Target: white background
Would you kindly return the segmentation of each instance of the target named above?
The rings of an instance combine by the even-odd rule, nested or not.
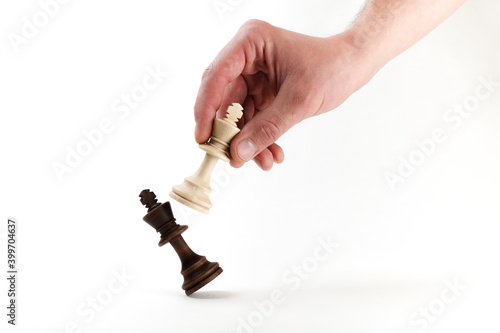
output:
[[[214,174],[221,179],[214,183],[213,208],[209,215],[194,214],[176,202],[171,202],[179,223],[191,226],[183,235],[193,250],[222,265],[224,273],[192,297],[183,295],[179,260],[170,245],[158,249],[159,235],[142,220],[145,211],[137,196],[144,187],[153,189],[161,201],[169,200],[169,189],[196,170],[204,155],[194,142],[193,107],[202,72],[242,23],[251,18],[259,18],[281,27],[319,37],[341,32],[354,18],[363,1],[318,0],[310,1],[240,1],[220,18],[210,1],[70,1],[16,53],[7,36],[21,31],[24,17],[30,18],[41,9],[37,1],[3,1],[0,6],[0,46],[1,248],[2,266],[5,270],[5,227],[8,216],[18,219],[19,272],[18,325],[12,332],[236,332],[240,318],[254,320],[254,332],[417,332],[424,326],[409,323],[417,310],[434,305],[439,311],[422,331],[435,332],[499,331],[499,240],[500,87],[454,130],[443,118],[450,108],[472,96],[482,77],[500,81],[499,1],[470,1],[429,36],[381,70],[372,81],[337,110],[299,124],[279,140],[285,151],[285,162],[266,173],[250,163],[227,179],[229,167],[220,161]],[[85,138],[81,131],[95,129],[103,118],[112,119],[114,127],[82,162],[59,181],[51,166],[54,161],[64,163],[67,146],[74,147]],[[428,139],[436,128],[444,129],[448,138],[392,192],[383,174],[397,171],[400,157],[406,158],[417,149],[415,141]],[[163,83],[123,120],[111,110],[113,102],[142,82],[148,66],[169,72]],[[296,291],[284,278],[292,266],[309,262],[318,244],[317,237],[333,239],[341,245],[302,281]],[[92,297],[103,296],[114,272],[124,270],[134,278],[91,319],[76,312]],[[274,288],[285,292],[284,300],[267,316],[259,315],[255,302],[265,303]],[[446,279],[468,287],[452,302],[439,309],[441,292],[447,288]],[[2,332],[6,326],[6,280],[1,278]]]

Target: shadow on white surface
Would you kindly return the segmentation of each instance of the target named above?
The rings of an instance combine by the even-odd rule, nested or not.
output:
[[[199,299],[233,299],[240,295],[239,293],[232,292],[219,290],[217,291],[198,291],[190,296],[189,295],[190,298]]]

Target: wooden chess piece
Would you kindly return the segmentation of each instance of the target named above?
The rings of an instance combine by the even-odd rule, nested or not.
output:
[[[201,256],[192,251],[186,243],[181,235],[189,226],[177,224],[172,212],[171,206],[168,201],[162,204],[158,202],[154,193],[149,190],[143,190],[140,194],[142,204],[148,208],[148,212],[142,219],[155,229],[162,235],[159,244],[160,247],[168,243],[170,243],[177,253],[181,261],[182,265],[181,273],[185,279],[182,288],[188,296],[192,294],[210,282],[223,272],[222,269],[217,262],[211,262],[207,260],[205,256]]]
[[[182,184],[173,186],[172,190],[169,195],[174,199],[183,204],[200,212],[207,214],[212,206],[209,196],[211,192],[210,183],[211,175],[219,159],[228,162],[230,157],[229,148],[231,141],[240,131],[236,124],[243,114],[241,105],[237,103],[233,103],[228,109],[225,119],[214,118],[212,134],[209,140],[204,144],[200,144],[199,147],[206,152],[205,158],[197,171],[191,176],[186,178]]]

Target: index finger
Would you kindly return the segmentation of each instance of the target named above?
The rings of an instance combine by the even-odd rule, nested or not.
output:
[[[207,141],[211,133],[212,122],[216,115],[217,110],[220,108],[225,88],[242,73],[245,65],[245,56],[240,43],[230,43],[224,48],[204,72],[194,108],[196,127],[195,138],[198,143],[203,143]]]
[[[203,143],[207,141],[211,133],[213,120],[217,111],[221,106],[222,101],[225,89],[232,81],[242,74],[255,74],[258,70],[258,66],[255,62],[264,61],[263,43],[260,28],[262,24],[251,21],[244,25],[233,38],[222,50],[204,72],[194,108],[195,119],[196,125],[195,138],[198,143]]]

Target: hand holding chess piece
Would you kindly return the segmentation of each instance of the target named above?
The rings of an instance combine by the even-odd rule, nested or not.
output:
[[[181,273],[184,278],[183,289],[188,296],[200,289],[210,282],[222,273],[222,269],[217,262],[210,262],[203,256],[197,254],[191,250],[184,240],[181,234],[189,227],[177,224],[172,212],[170,204],[168,201],[162,204],[158,202],[154,193],[149,190],[143,190],[140,194],[142,204],[148,208],[148,213],[144,216],[143,220],[153,227],[161,234],[160,246],[170,243],[177,253],[181,261],[182,265]]]
[[[231,141],[240,130],[237,126],[237,122],[243,115],[241,104],[233,103],[228,109],[225,119],[216,118],[213,125],[212,134],[207,142],[198,146],[206,152],[205,158],[197,171],[191,176],[186,178],[182,184],[173,186],[170,196],[179,202],[187,206],[203,213],[207,214],[212,206],[209,197],[211,192],[210,185],[211,175],[218,160],[220,159],[229,163],[230,157],[229,148]]]

